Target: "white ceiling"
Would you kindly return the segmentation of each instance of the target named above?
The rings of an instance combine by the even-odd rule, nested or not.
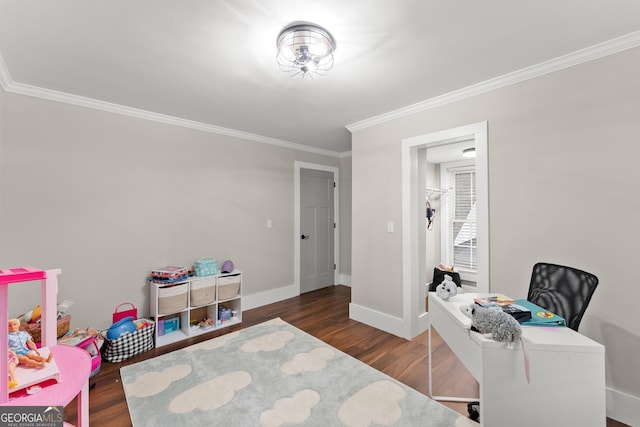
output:
[[[245,133],[268,142],[301,145],[339,153],[351,150],[351,138],[347,126],[551,60],[640,30],[640,0],[267,0],[0,0],[0,82],[5,90],[36,95],[108,109],[120,106],[119,112],[146,115],[216,131]],[[326,27],[337,40],[334,68],[325,77],[300,80],[280,71],[275,61],[275,39],[282,27],[294,21],[311,21]]]

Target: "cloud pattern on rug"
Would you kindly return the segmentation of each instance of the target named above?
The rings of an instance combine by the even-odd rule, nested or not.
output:
[[[263,412],[260,416],[260,423],[261,427],[278,427],[284,424],[300,424],[310,417],[312,408],[320,402],[320,396],[315,390],[306,389],[297,392],[291,397],[282,398],[275,403],[272,409]]]
[[[161,371],[154,371],[146,373],[137,378],[134,382],[124,385],[132,396],[143,397],[147,397],[155,395],[163,391],[169,387],[173,381],[177,381],[185,377],[191,373],[192,367],[186,364],[178,364],[169,367]]]
[[[319,347],[309,352],[296,354],[293,359],[281,365],[281,371],[286,374],[293,375],[303,372],[314,372],[319,371],[325,368],[327,361],[334,357],[335,353],[332,349],[325,347]]]
[[[185,351],[210,350],[212,350],[220,347],[241,335],[239,331],[235,331],[203,342],[184,348]]]
[[[228,403],[234,398],[236,391],[241,390],[251,383],[252,379],[251,375],[245,371],[235,371],[220,376],[208,381],[201,383],[182,393],[172,399],[169,405],[169,410],[177,414],[189,412],[198,409],[205,411],[216,409]]]
[[[400,419],[402,411],[398,403],[405,398],[406,393],[402,388],[390,381],[386,380],[381,380],[373,383],[361,389],[354,394],[342,404],[338,412],[338,417],[341,423],[347,427],[367,427],[371,424],[387,426],[392,425]]]
[[[263,351],[272,351],[280,349],[284,347],[288,341],[292,340],[296,335],[289,331],[278,331],[276,332],[260,336],[248,341],[241,346],[241,350],[248,353],[253,353]]]
[[[309,383],[307,378],[325,377],[325,368],[329,377],[332,366],[342,361],[340,353],[331,347],[320,343],[299,352],[286,351],[290,348],[295,349],[299,338],[307,339],[305,335],[297,335],[288,329],[255,335],[242,344],[242,337],[248,338],[244,331],[233,332],[186,348],[181,351],[193,352],[200,349],[204,352],[194,353],[194,357],[224,351],[223,346],[228,343],[234,348],[255,358],[259,352],[272,352],[275,361],[286,352],[288,357],[279,359],[279,372],[295,377],[297,387],[280,394],[276,389],[270,403],[261,409],[250,397],[252,408],[261,411],[254,414],[252,425],[259,421],[261,427],[277,427],[300,424],[318,425],[317,418],[327,416],[327,402],[332,402],[334,417],[332,425],[338,422],[344,427],[355,427],[408,425],[403,410],[407,405],[422,406],[412,393],[389,379],[373,379],[371,383],[363,382],[360,377],[353,382],[355,387],[335,402],[335,393],[321,388],[316,388],[317,383]],[[162,424],[169,415],[194,417],[198,419],[210,411],[216,411],[214,417],[228,415],[229,408],[242,408],[247,395],[256,396],[252,383],[259,384],[263,369],[254,380],[251,369],[234,364],[230,365],[235,370],[206,380],[179,393],[178,387],[170,387],[172,383],[192,379],[193,368],[180,362],[161,371],[157,370],[140,375],[134,382],[124,384],[129,405],[131,397],[149,397],[162,392],[177,392],[164,407],[170,411],[161,419],[154,419]],[[262,327],[291,326],[278,319],[263,323]],[[471,427],[466,417],[458,416],[455,422],[455,427]],[[278,369],[277,364],[272,367],[265,377],[270,378]],[[425,405],[431,400],[424,395]],[[408,415],[415,418],[415,412],[410,411]],[[327,392],[331,393],[330,397],[323,395]],[[446,425],[452,425],[452,418]],[[158,412],[157,406],[151,411]],[[242,390],[242,397],[237,393]],[[435,425],[428,422],[424,425]]]

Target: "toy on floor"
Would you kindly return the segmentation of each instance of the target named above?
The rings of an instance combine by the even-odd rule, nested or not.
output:
[[[436,295],[444,300],[448,300],[449,298],[458,294],[458,287],[450,275],[445,275],[443,280],[436,288]]]
[[[9,348],[16,354],[20,364],[29,367],[44,368],[48,362],[50,362],[53,357],[53,353],[49,353],[48,357],[41,356],[34,341],[29,333],[20,330],[20,319],[10,319],[8,322],[8,340]]]
[[[15,370],[16,366],[19,364],[19,360],[15,352],[10,349],[9,348],[7,353],[8,359],[7,363],[8,379],[8,388],[13,388],[18,385],[17,378]]]
[[[472,329],[482,334],[488,335],[494,340],[500,342],[506,342],[510,348],[513,348],[513,343],[519,340],[523,350],[525,369],[525,375],[528,383],[530,382],[529,373],[529,362],[528,355],[524,347],[524,343],[521,336],[521,326],[514,317],[500,309],[491,309],[480,306],[476,304],[465,305],[460,307],[461,312],[471,319],[471,325]]]

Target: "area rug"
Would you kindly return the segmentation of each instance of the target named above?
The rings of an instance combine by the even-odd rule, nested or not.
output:
[[[234,332],[151,359],[121,368],[122,379],[133,427],[155,426],[283,426],[296,425],[326,427],[331,426],[468,426],[468,419],[369,366],[279,319],[273,320]]]

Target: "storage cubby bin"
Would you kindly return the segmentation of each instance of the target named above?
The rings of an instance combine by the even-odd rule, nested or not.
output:
[[[188,298],[188,286],[186,282],[169,286],[163,286],[158,289],[158,314],[168,314],[181,311],[187,308]]]
[[[196,280],[190,283],[190,306],[193,307],[206,305],[215,301],[216,297],[216,278],[206,278],[208,279]]]
[[[239,273],[234,275],[218,277],[218,300],[222,301],[234,298],[239,294],[241,279]]]

